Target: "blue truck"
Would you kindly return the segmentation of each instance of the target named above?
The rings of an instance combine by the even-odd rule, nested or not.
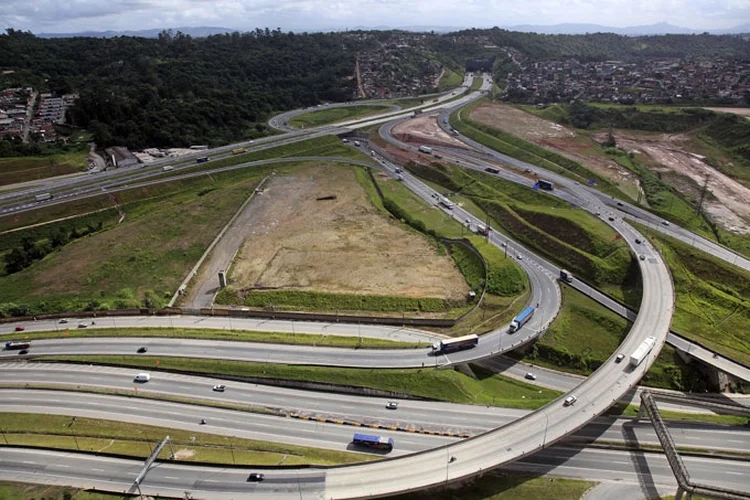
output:
[[[533,316],[535,311],[534,307],[529,306],[524,309],[521,313],[514,318],[510,325],[510,332],[515,332],[528,322]]]

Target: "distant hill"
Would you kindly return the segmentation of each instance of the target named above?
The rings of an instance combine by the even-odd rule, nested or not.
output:
[[[149,38],[156,38],[163,29],[146,29],[148,30],[124,31],[101,31],[103,32],[90,31],[71,33],[40,33],[36,36],[43,38],[60,38],[83,37],[106,38],[111,38],[123,36]],[[216,34],[231,33],[239,30],[219,27],[180,27],[176,28],[172,28],[173,33],[178,31],[195,38],[205,37]]]
[[[542,34],[577,34],[600,33],[612,33],[620,35],[629,36],[661,35],[668,34],[698,34],[706,32],[716,35],[750,33],[750,23],[739,25],[729,29],[719,30],[696,30],[673,25],[663,22],[655,24],[620,28],[595,24],[585,24],[567,23],[552,25],[522,25],[507,27],[506,29],[513,31],[530,32]]]

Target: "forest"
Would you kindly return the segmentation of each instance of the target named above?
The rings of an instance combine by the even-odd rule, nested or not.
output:
[[[635,59],[647,57],[748,57],[750,42],[736,36],[680,35],[629,37],[607,34],[581,35],[540,35],[495,29],[467,30],[449,34],[416,34],[398,31],[377,32],[374,38],[361,31],[332,33],[296,34],[267,29],[197,38],[165,30],[156,38],[119,37],[113,38],[39,38],[30,33],[11,29],[0,37],[0,69],[14,71],[0,77],[2,86],[28,86],[55,93],[77,92],[81,96],[69,113],[69,121],[92,132],[98,146],[123,145],[136,149],[147,147],[176,147],[194,144],[218,145],[269,134],[266,121],[273,113],[328,101],[351,101],[355,89],[354,68],[357,55],[372,48],[373,40],[396,47],[411,37],[427,57],[453,68],[462,67],[467,58],[497,56],[496,74],[511,67],[506,59],[508,47],[533,60],[573,57],[583,60]],[[7,155],[24,154],[24,147],[0,148]],[[398,61],[400,52],[395,48],[392,57]],[[412,78],[406,65],[403,78]]]

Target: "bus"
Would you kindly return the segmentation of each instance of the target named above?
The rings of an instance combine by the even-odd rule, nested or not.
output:
[[[196,158],[196,163],[202,163],[207,162],[209,161],[209,157],[198,157],[200,158]]]
[[[501,171],[497,168],[492,167],[488,167],[484,169],[486,170],[484,171],[495,174],[497,174]]]
[[[551,182],[545,180],[539,179],[536,184],[538,188],[543,190],[552,191],[554,188],[554,184]]]
[[[442,340],[432,345],[432,349],[435,354],[441,353],[445,354],[446,353],[472,348],[478,345],[479,341],[479,337],[475,334],[468,335],[448,340]]]
[[[233,155],[244,153],[247,151],[243,148],[236,148],[231,151]]]
[[[358,446],[372,448],[382,450],[389,452],[393,450],[394,443],[393,439],[379,436],[355,433],[353,439],[353,445]]]

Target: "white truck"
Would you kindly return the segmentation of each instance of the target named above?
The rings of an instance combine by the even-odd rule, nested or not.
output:
[[[53,195],[50,193],[44,193],[35,196],[35,201],[38,202],[49,200],[53,198]]]
[[[656,343],[656,337],[650,336],[642,342],[630,356],[630,363],[633,367],[637,367],[644,360],[654,347]]]
[[[170,171],[174,169],[174,167],[172,166],[164,166],[163,168],[162,166],[162,171]]]
[[[451,201],[446,198],[442,197],[440,197],[438,201],[438,203],[447,209],[452,210],[454,205]]]
[[[418,148],[418,150],[421,152],[427,154],[432,154],[432,148],[423,145]]]

